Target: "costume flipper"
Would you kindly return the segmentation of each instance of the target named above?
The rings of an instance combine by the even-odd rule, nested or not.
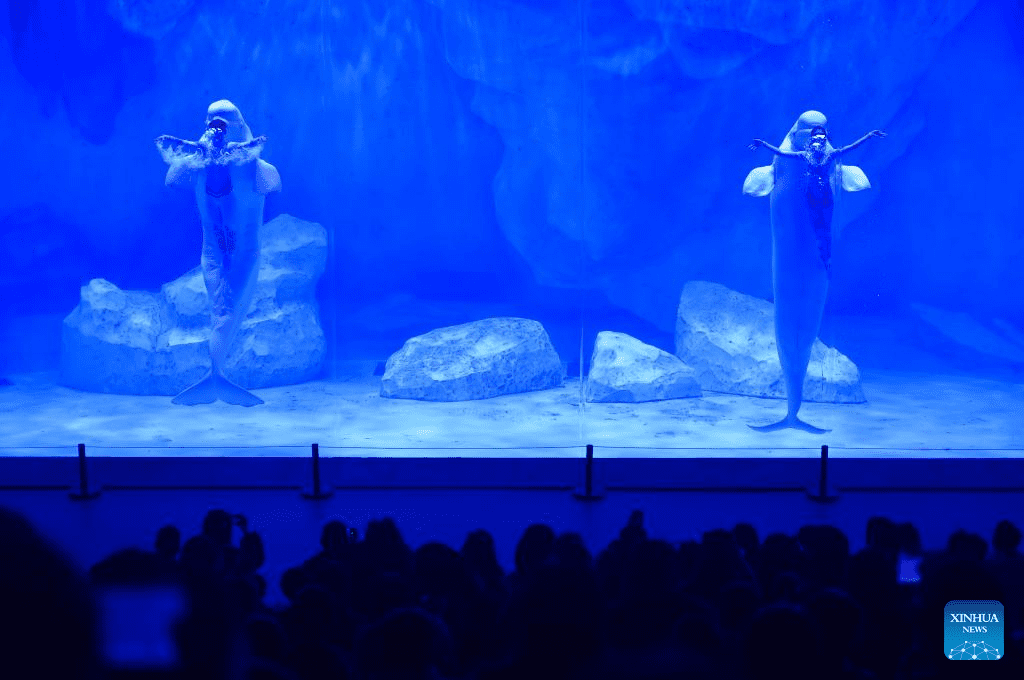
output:
[[[843,164],[840,170],[842,183],[842,187],[845,191],[854,192],[865,190],[871,187],[870,182],[862,169],[856,166],[848,165]]]
[[[271,192],[280,190],[281,186],[280,175],[276,168],[272,165],[262,160],[256,161],[255,184],[255,191],[259,194],[266,194]]]
[[[774,187],[774,169],[772,165],[753,168],[745,179],[743,187],[743,193],[749,195],[757,197],[761,197],[769,195]]]
[[[165,177],[165,186],[187,187],[192,185],[195,180],[196,171],[184,163],[177,163],[169,167]]]

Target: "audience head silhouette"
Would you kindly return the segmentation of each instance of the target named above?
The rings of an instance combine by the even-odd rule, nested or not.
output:
[[[527,527],[515,547],[515,570],[505,577],[492,535],[481,529],[469,533],[459,549],[434,540],[411,550],[393,519],[371,520],[361,541],[342,520],[324,524],[318,552],[280,574],[281,606],[267,604],[263,566],[273,550],[242,516],[218,509],[206,514],[200,534],[184,540],[173,525],[158,529],[152,551],[132,548],[117,551],[92,566],[87,580],[20,515],[0,509],[0,584],[6,634],[0,637],[0,677],[97,678],[114,665],[103,623],[112,592],[135,592],[151,598],[150,617],[176,596],[184,607],[167,627],[166,642],[174,651],[177,676],[204,679],[512,680],[521,678],[583,680],[698,678],[738,680],[824,678],[843,679],[945,677],[951,662],[935,653],[942,641],[934,616],[951,599],[997,599],[1006,606],[1005,656],[995,670],[1009,678],[1019,673],[1024,615],[1019,529],[1006,520],[995,527],[990,558],[986,540],[962,529],[951,534],[943,552],[923,552],[916,527],[875,516],[867,523],[865,548],[851,554],[849,539],[833,526],[807,525],[793,535],[772,532],[762,542],[751,523],[706,531],[700,538],[676,545],[648,535],[642,511],[632,512],[616,538],[593,557],[581,534],[536,523]],[[920,556],[920,583],[901,584],[897,577],[900,556]],[[235,545],[232,527],[242,530]]]

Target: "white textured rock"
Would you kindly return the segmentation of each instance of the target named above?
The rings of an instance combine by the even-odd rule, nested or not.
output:
[[[434,330],[406,341],[402,348],[388,359],[382,381],[380,396],[431,401],[456,401],[482,399],[503,395],[558,387],[562,384],[563,374],[560,360],[543,326],[537,321],[511,317],[498,317]]]
[[[704,390],[763,397],[785,398],[785,386],[776,348],[773,307],[770,302],[742,294],[715,283],[692,281],[685,285],[679,303],[676,324],[676,355],[696,371],[696,378]],[[857,367],[836,349],[825,346],[820,340],[815,340],[804,384],[803,401],[831,403],[860,403],[865,401]]]
[[[90,391],[146,395],[173,395],[199,380],[210,368],[207,340],[210,332],[210,303],[199,267],[160,288],[160,292],[124,291],[100,278],[82,287],[81,302],[64,320],[61,361],[61,382],[67,386]],[[323,226],[282,214],[260,227],[261,261],[253,302],[229,353],[225,372],[230,379],[249,389],[299,383],[313,378],[321,372],[326,352],[325,338],[320,323],[314,288],[326,265],[327,235]]]
[[[623,333],[603,331],[596,338],[587,384],[587,398],[589,402],[604,403],[631,403],[700,396],[702,392],[693,370],[677,357],[671,354]]]

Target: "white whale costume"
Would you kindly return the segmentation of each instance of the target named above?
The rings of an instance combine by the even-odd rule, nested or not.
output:
[[[753,169],[744,181],[743,193],[754,196],[769,195],[772,232],[772,268],[776,343],[786,388],[788,410],[785,418],[777,423],[752,428],[763,432],[792,427],[817,434],[826,432],[797,418],[802,401],[803,386],[812,346],[818,334],[829,284],[832,232],[832,215],[835,195],[839,190],[858,191],[871,187],[861,168],[839,163],[841,156],[870,138],[886,134],[876,130],[844,148],[834,149],[829,141],[825,116],[816,110],[801,114],[778,148],[757,139],[750,148],[766,147],[776,154],[773,164]]]
[[[259,158],[266,137],[254,138],[236,106],[225,99],[210,104],[206,118],[207,130],[197,143],[168,136],[157,137],[156,144],[168,165],[165,185],[194,187],[203,229],[201,266],[212,309],[211,315],[212,329],[209,344],[212,370],[204,378],[175,397],[172,403],[188,405],[211,403],[219,399],[232,404],[251,406],[264,403],[260,398],[228,380],[224,374],[225,361],[232,342],[251,304],[260,258],[258,231],[263,222],[265,194],[280,189],[280,176],[275,168]]]

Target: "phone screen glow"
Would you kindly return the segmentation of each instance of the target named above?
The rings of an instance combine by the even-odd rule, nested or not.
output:
[[[171,586],[144,586],[140,587],[122,587],[105,589],[99,594],[102,611],[104,652],[108,663],[113,667],[132,668],[171,668],[178,664],[178,652],[174,634],[174,627],[186,614],[186,602],[181,589]]]
[[[915,583],[920,581],[919,569],[920,559],[916,558],[902,557],[899,562],[899,581],[903,583]]]

